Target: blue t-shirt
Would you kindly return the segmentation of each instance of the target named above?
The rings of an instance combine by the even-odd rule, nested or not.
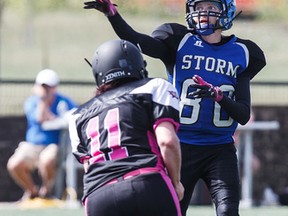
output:
[[[47,145],[53,143],[57,144],[59,143],[60,133],[61,130],[43,130],[41,123],[37,121],[37,111],[38,113],[37,107],[40,100],[39,96],[33,95],[28,98],[25,102],[24,106],[24,110],[26,115],[27,120],[26,141],[34,144],[43,145]],[[58,117],[61,117],[66,112],[76,107],[76,104],[69,98],[58,93],[57,93],[55,97],[55,99],[50,109],[51,112]]]

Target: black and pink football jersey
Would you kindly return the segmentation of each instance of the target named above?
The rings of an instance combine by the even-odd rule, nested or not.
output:
[[[130,171],[141,168],[148,167],[158,167],[165,170],[153,130],[163,121],[168,121],[175,125],[175,130],[177,130],[179,125],[179,98],[175,88],[167,81],[161,78],[154,78],[130,82],[114,89],[111,89],[80,106],[74,113],[69,124],[69,130],[73,154],[81,164],[85,159],[89,159],[90,167],[84,177],[84,197],[94,190],[105,184],[111,180],[119,177]]]

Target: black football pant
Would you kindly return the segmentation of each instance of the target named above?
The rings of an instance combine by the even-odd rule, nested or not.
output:
[[[184,198],[181,202],[181,207],[182,215],[185,216],[190,202],[195,185],[200,178],[205,182],[210,193],[213,202],[215,206],[217,216],[238,216],[239,204],[239,193],[240,189],[238,167],[238,163],[235,146],[232,144],[228,144],[208,146],[198,146],[185,144],[181,143],[182,157],[181,181],[185,189]]]
[[[170,179],[169,181],[171,185],[167,185],[166,180],[161,174],[157,173],[152,174],[144,174],[137,176],[112,184],[107,185],[100,188],[95,191],[86,198],[85,204],[86,216],[180,216],[181,214],[179,203],[175,191],[173,196],[170,190],[172,186]]]

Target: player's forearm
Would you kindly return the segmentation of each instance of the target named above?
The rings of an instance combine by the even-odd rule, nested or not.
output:
[[[181,180],[180,174],[181,164],[181,153],[177,136],[175,134],[175,141],[167,145],[160,147],[163,160],[167,170],[169,176],[173,185],[179,201],[183,199],[184,192],[184,188],[180,180]]]
[[[176,186],[180,183],[180,178],[181,160],[181,153],[179,148],[176,148],[176,145],[170,145],[172,146],[168,146],[161,148],[161,151],[164,163],[166,167],[168,174],[171,179],[173,185]]]
[[[112,26],[115,32],[118,36],[118,37],[122,39],[127,40],[135,44],[136,42],[137,44],[137,35],[140,33],[138,33],[123,19],[119,13],[117,13],[113,16],[109,16],[108,19]]]
[[[249,121],[250,117],[250,106],[243,102],[238,102],[231,99],[227,97],[223,97],[222,101],[220,103],[221,105],[228,114],[229,116],[242,125],[246,124]]]
[[[161,155],[162,157],[168,173],[172,181],[173,185],[175,185],[180,182],[181,157],[181,152],[180,147],[179,140],[175,131],[175,128],[173,124],[169,122],[161,122],[155,129],[155,133],[158,145],[160,149]]]
[[[169,53],[169,52],[165,44],[159,40],[154,38],[151,36],[146,34],[140,33],[136,31],[123,19],[119,13],[117,13],[113,16],[108,17],[109,20],[115,32],[118,36],[120,38],[128,41],[132,43],[137,46],[140,46],[142,52],[147,55],[154,58],[165,59]]]
[[[230,116],[239,123],[243,125],[247,123],[249,121],[250,117],[251,107],[250,86],[250,81],[249,77],[239,77],[237,81],[238,81],[237,85],[235,89],[235,100],[232,100],[232,99],[225,96],[223,98],[219,103],[223,108],[229,115]]]

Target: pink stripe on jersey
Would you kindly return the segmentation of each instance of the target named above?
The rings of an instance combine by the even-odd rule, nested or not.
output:
[[[177,132],[179,128],[180,124],[177,122],[173,120],[175,119],[169,118],[160,118],[162,119],[158,119],[154,124],[153,127],[154,131],[160,123],[164,122],[168,122],[172,123],[175,127],[175,131]]]
[[[157,155],[158,160],[157,161],[156,167],[157,167],[161,170],[165,170],[164,163],[159,149],[158,144],[156,139],[155,134],[149,131],[147,133],[147,138],[148,136],[149,143],[152,153],[155,153],[153,154]]]
[[[80,158],[80,160],[81,163],[84,163],[85,160],[88,160],[92,157],[87,155]]]
[[[149,143],[151,147],[152,152],[158,156],[158,161],[156,166],[160,168],[160,173],[164,181],[166,182],[167,186],[169,189],[175,204],[177,211],[177,216],[182,216],[179,200],[173,185],[170,178],[169,177],[166,172],[165,169],[164,163],[160,152],[156,138],[154,134],[148,131],[147,135],[149,140]],[[161,122],[168,121],[175,125],[176,131],[177,131],[179,127],[179,123],[175,122],[173,119],[169,118],[164,118],[157,121],[156,121],[153,127],[155,129]]]
[[[166,182],[167,186],[169,189],[174,201],[177,211],[177,216],[182,216],[180,205],[180,203],[177,195],[173,185],[170,178],[167,175],[164,171],[160,171],[160,173],[164,181]]]

